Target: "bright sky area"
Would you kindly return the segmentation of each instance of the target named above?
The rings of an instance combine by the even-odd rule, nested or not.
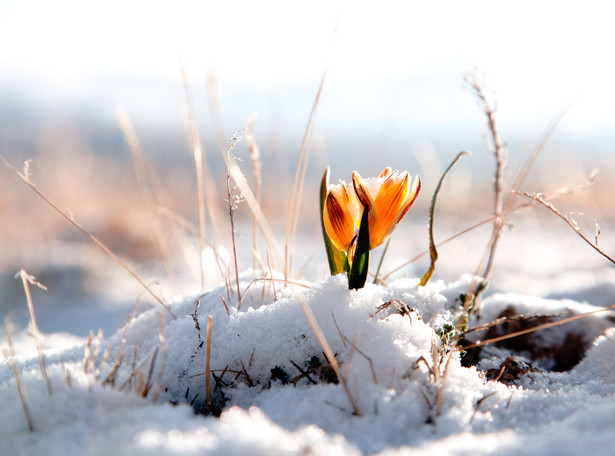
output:
[[[165,100],[164,91],[146,86],[149,79],[179,84],[180,59],[196,82],[205,85],[207,71],[213,70],[222,85],[241,92],[270,92],[278,85],[305,84],[307,100],[312,100],[325,66],[331,103],[337,105],[322,114],[322,121],[359,126],[366,118],[398,115],[410,124],[428,120],[451,128],[471,113],[484,129],[476,104],[464,89],[463,74],[476,68],[485,78],[490,93],[496,94],[504,126],[541,132],[564,107],[573,102],[563,122],[563,130],[589,137],[608,134],[615,124],[615,66],[610,56],[615,33],[606,2],[579,2],[533,1],[505,2],[481,1],[461,2],[454,0],[426,2],[395,1],[369,2],[318,0],[303,2],[266,0],[252,1],[78,1],[3,0],[0,6],[0,93],[22,93],[42,103],[88,101],[129,105],[140,100],[144,114],[177,117],[178,108],[157,110],[150,107],[155,99]],[[237,123],[242,123],[259,106],[246,97]],[[229,113],[242,101],[227,95],[224,107]],[[123,78],[144,82],[140,96],[138,84],[122,90]],[[296,110],[302,129],[310,109],[302,106]]]

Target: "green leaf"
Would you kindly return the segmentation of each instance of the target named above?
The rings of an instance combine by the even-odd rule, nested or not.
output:
[[[367,278],[369,263],[370,242],[368,218],[369,209],[366,205],[363,210],[359,232],[356,242],[357,243],[351,268],[349,274],[349,289],[356,289],[363,288]]]
[[[335,248],[326,231],[324,224],[323,214],[326,196],[329,183],[329,167],[327,167],[321,183],[320,192],[320,210],[321,226],[331,275],[335,275],[341,273],[348,272],[349,268],[348,261],[346,253]]]

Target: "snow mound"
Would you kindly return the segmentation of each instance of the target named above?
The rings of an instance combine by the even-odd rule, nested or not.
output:
[[[106,340],[48,355],[50,396],[34,355],[18,362],[34,433],[29,433],[9,359],[0,364],[1,439],[7,454],[105,454],[150,455],[195,454],[254,455],[291,454],[394,455],[443,453],[448,454],[555,454],[570,454],[590,448],[595,455],[615,444],[611,429],[615,419],[615,370],[610,361],[615,342],[611,321],[602,314],[536,333],[535,343],[543,348],[563,345],[568,334],[579,334],[584,346],[581,361],[563,372],[554,372],[551,358],[537,359],[518,346],[488,345],[469,368],[457,352],[447,353],[441,339],[460,311],[461,295],[467,291],[473,278],[469,274],[450,284],[438,280],[420,288],[416,279],[401,279],[387,286],[368,285],[362,290],[348,290],[345,276],[334,276],[320,282],[285,285],[253,281],[238,310],[237,299],[222,286],[204,294],[178,298],[170,305],[175,318],[159,307],[143,312]],[[530,312],[548,314],[583,313],[597,308],[568,299],[532,298],[514,294],[494,294],[485,299],[481,321],[491,321],[510,308],[517,314]],[[309,306],[341,366],[357,411],[334,374],[300,304],[301,299]],[[528,367],[507,383],[489,380],[486,371],[501,368],[509,355]],[[212,323],[210,356],[212,405],[206,401],[207,327],[209,316]],[[255,277],[250,271],[242,276],[242,291]],[[90,353],[91,363],[84,367],[84,351]]]

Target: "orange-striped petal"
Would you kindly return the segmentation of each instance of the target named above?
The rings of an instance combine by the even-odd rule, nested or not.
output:
[[[411,187],[409,185],[409,177],[407,171],[399,175],[397,170],[392,172],[391,168],[385,168],[378,178],[363,179],[355,170],[353,174],[353,184],[358,197],[362,204],[368,207],[369,213],[370,248],[372,249],[380,245],[386,240],[414,202],[420,189],[420,179],[416,176]]]
[[[346,252],[348,251],[355,236],[359,221],[359,214],[360,210],[358,202],[354,194],[348,191],[345,184],[341,183],[340,185],[331,186],[326,197],[323,212],[323,220],[327,234],[335,247],[339,250]]]

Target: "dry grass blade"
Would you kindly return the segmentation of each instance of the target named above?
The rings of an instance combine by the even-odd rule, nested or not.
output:
[[[496,169],[494,183],[494,224],[491,238],[489,244],[483,271],[475,274],[487,279],[490,273],[499,239],[504,225],[506,216],[503,216],[503,171],[506,163],[505,156],[505,152],[497,126],[495,108],[492,107],[484,93],[482,85],[478,80],[476,74],[466,75],[466,82],[472,87],[481,103],[488,122],[488,126],[492,142],[490,146],[495,157],[496,161]],[[483,265],[481,261],[481,270]]]
[[[486,288],[487,281],[491,271],[498,243],[500,237],[508,215],[514,210],[514,204],[517,196],[512,190],[504,200],[502,180],[502,172],[505,165],[504,147],[502,144],[495,119],[495,111],[489,103],[475,75],[468,75],[465,80],[474,90],[482,104],[487,118],[492,141],[492,148],[496,158],[496,171],[494,187],[495,193],[495,202],[494,225],[491,237],[484,255],[478,267],[470,289],[466,296],[467,298],[464,304],[464,315],[461,319],[466,319],[468,314],[478,308],[481,295]],[[557,116],[548,128],[533,151],[524,164],[513,184],[512,189],[519,189],[557,125],[567,110],[567,107]]]
[[[528,197],[537,202],[549,210],[563,220],[590,246],[601,255],[615,265],[615,260],[601,249],[598,245],[599,229],[597,227],[595,238],[595,243],[585,236],[576,222],[570,217],[563,214],[551,203],[545,200],[542,194],[537,193],[515,192],[521,195]]]
[[[152,297],[175,319],[176,317],[173,313],[168,305],[155,293],[151,289],[129,266],[96,237],[88,231],[42,193],[30,180],[28,175],[21,173],[16,169],[0,154],[0,159],[7,168],[8,168],[29,187],[34,192],[67,221],[85,235],[117,263]]]
[[[234,158],[231,156],[228,162],[228,169],[243,198],[256,221],[267,243],[268,251],[273,257],[274,262],[281,267],[284,263],[284,258],[279,247],[272,230],[263,213],[260,205],[256,199],[245,177],[241,171]]]
[[[233,254],[235,273],[237,298],[238,302],[237,308],[240,310],[241,306],[242,297],[240,289],[237,253],[235,236],[234,215],[234,211],[241,200],[241,196],[233,194],[233,189],[231,189],[231,179],[230,164],[232,156],[232,151],[241,138],[239,135],[242,131],[235,131],[232,135],[229,141],[226,160],[227,172],[226,184],[227,192],[227,199],[229,211],[229,217],[230,223]]]
[[[129,316],[123,328],[122,332],[122,336],[119,344],[117,350],[116,356],[110,372],[102,383],[107,384],[108,383],[114,385],[115,383],[117,373],[120,366],[124,358],[123,349],[125,345],[127,338],[129,328],[131,323],[137,315],[140,304],[140,300],[137,300],[135,307],[132,312]],[[97,378],[100,376],[101,372],[97,372]]]
[[[152,218],[154,235],[160,250],[161,257],[168,274],[173,280],[175,277],[175,272],[171,258],[169,242],[164,234],[160,220],[156,215],[159,207],[171,207],[171,199],[165,191],[150,163],[147,158],[131,121],[126,112],[118,109],[116,112],[116,117],[130,151],[137,181],[140,193],[143,200],[150,213],[155,217]]]
[[[361,416],[360,408],[358,403],[350,392],[347,381],[342,372],[339,364],[331,348],[310,307],[302,294],[294,293],[309,324],[314,332],[317,339],[327,359],[343,387],[344,390],[353,408],[354,412],[357,416]]]
[[[255,140],[254,125],[256,118],[256,114],[253,114],[249,119],[246,134],[246,140],[253,167],[255,196],[257,202],[260,206],[261,199],[262,183],[262,166],[260,158],[260,150]],[[257,270],[257,263],[262,263],[259,256],[258,241],[258,225],[255,217],[254,216],[253,237],[253,255],[254,261],[253,268]]]
[[[287,220],[285,250],[285,264],[284,271],[286,280],[290,277],[292,270],[293,254],[303,189],[310,149],[315,123],[316,115],[324,84],[326,75],[326,69],[322,75],[319,87],[308,121],[302,141],[293,183],[287,216]]]
[[[37,281],[35,277],[29,274],[22,268],[15,278],[20,277],[22,281],[23,286],[26,297],[28,309],[30,317],[30,326],[29,331],[35,342],[42,374],[45,379],[48,393],[51,397],[52,391],[47,371],[45,358],[42,345],[42,335],[39,330],[36,319],[33,302],[30,289],[30,284],[34,285],[47,292],[47,289],[44,285]]]
[[[214,69],[210,68],[207,74],[207,78],[208,94],[210,113],[215,134],[216,141],[217,141],[219,150],[223,159],[226,151],[226,147],[225,140],[226,136],[223,125],[221,112],[220,93],[216,75]]]
[[[350,342],[350,339],[339,330],[339,327],[337,327],[337,322],[335,322],[336,327],[340,333],[342,337],[353,349],[368,361],[372,375],[373,380],[374,384],[378,384],[377,374],[374,366],[372,358],[367,355],[357,347],[359,335],[358,331],[355,335],[355,340]]]
[[[34,429],[27,404],[26,397],[25,388],[22,381],[19,369],[15,361],[15,355],[13,347],[12,336],[14,329],[9,316],[5,317],[5,324],[7,335],[8,350],[3,350],[3,355],[7,360],[14,375],[23,410],[28,426],[29,431],[33,433]]]
[[[186,99],[188,107],[189,124],[191,145],[192,147],[195,166],[197,189],[198,219],[199,221],[200,282],[202,289],[205,285],[204,260],[202,253],[205,248],[205,192],[203,180],[203,156],[204,154],[197,128],[190,90],[185,69],[182,64],[181,69],[182,81],[184,86]]]
[[[461,151],[444,172],[441,177],[434,191],[429,212],[429,235],[430,247],[429,249],[431,260],[430,266],[419,282],[419,286],[425,286],[428,282],[433,274],[438,255],[433,235],[433,223],[436,200],[442,184],[447,175],[451,170],[464,155],[471,155],[470,151]]]
[[[211,348],[212,326],[212,321],[213,317],[209,314],[207,323],[206,342],[206,398],[207,405],[211,407],[212,402],[211,397],[211,386],[210,371],[211,373],[210,364]]]
[[[262,281],[269,282],[279,282],[288,285],[296,286],[308,289],[310,289],[310,286],[298,282],[282,279],[278,279],[267,277],[260,278],[256,278],[251,280],[246,287],[243,292],[243,297],[248,290],[254,283]]]
[[[440,416],[443,402],[446,383],[448,376],[450,364],[451,360],[453,356],[454,350],[451,350],[448,356],[445,366],[444,371],[442,375],[438,393],[436,400],[436,416]],[[437,366],[435,369],[438,370]]]
[[[160,344],[162,351],[163,356],[157,379],[156,388],[152,396],[152,400],[156,401],[163,389],[163,377],[166,367],[167,360],[168,354],[166,332],[165,328],[166,324],[163,313],[159,313],[159,338]]]
[[[478,341],[470,345],[464,347],[464,349],[469,349],[517,337],[545,329],[558,326],[564,324],[581,319],[582,319],[595,314],[615,309],[615,303],[613,305],[593,311],[569,317],[555,322],[551,322],[516,332],[489,339],[482,341]]]

